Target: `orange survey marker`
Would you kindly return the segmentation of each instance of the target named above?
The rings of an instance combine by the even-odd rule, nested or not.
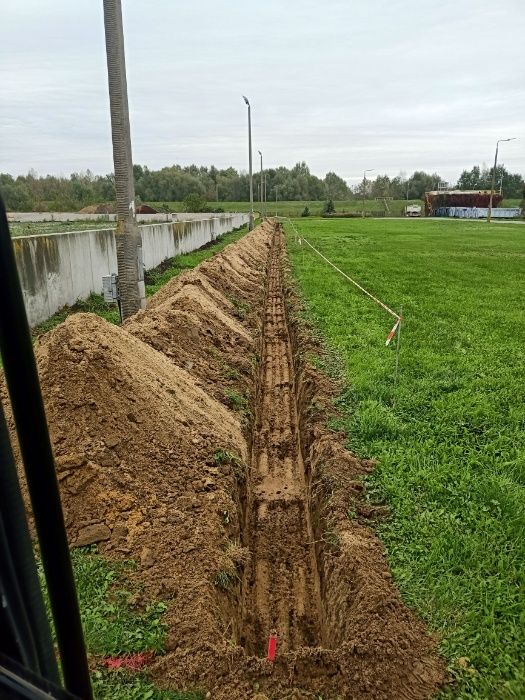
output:
[[[274,662],[276,657],[277,641],[277,635],[275,632],[271,632],[269,637],[268,646],[267,661]]]
[[[402,319],[401,315],[396,322],[394,326],[388,335],[384,346],[388,346],[395,335],[398,328]]]

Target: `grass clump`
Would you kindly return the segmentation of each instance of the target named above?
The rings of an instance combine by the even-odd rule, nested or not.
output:
[[[232,304],[234,308],[234,315],[241,321],[245,319],[250,307],[247,303],[242,301],[235,297],[229,295],[228,299]]]
[[[131,561],[123,565],[108,562],[94,551],[83,549],[76,549],[71,552],[85,637],[88,649],[92,654],[113,655],[151,650],[162,653],[166,628],[162,623],[162,616],[166,609],[164,602],[149,603],[142,612],[134,609],[131,603],[135,590],[131,587],[126,574],[134,565]]]
[[[215,451],[213,459],[216,465],[229,465],[231,468],[238,482],[243,483],[246,479],[246,468],[241,459],[229,451],[220,449]]]
[[[71,556],[88,655],[92,657],[116,656],[147,651],[163,653],[166,628],[161,619],[167,607],[163,602],[148,603],[140,609],[133,605],[133,597],[140,593],[138,587],[130,582],[129,573],[135,566],[134,562],[118,563],[108,561],[98,554],[95,547],[72,549]],[[114,700],[119,697],[134,700],[202,700],[204,693],[200,691],[176,692],[158,690],[150,681],[146,672],[130,672],[123,670],[109,670],[96,666],[92,673],[92,680],[95,700]],[[39,564],[39,574],[45,591],[43,572]],[[46,604],[49,612],[49,603],[46,599]]]
[[[454,221],[300,220],[295,223],[300,233],[338,266],[393,309],[404,309],[399,378],[394,404],[395,344],[385,349],[384,342],[392,323],[390,317],[309,250],[294,244],[292,229],[288,231],[291,262],[311,316],[331,349],[343,360],[346,387],[337,404],[342,415],[338,426],[347,430],[349,447],[361,455],[379,459],[379,465],[367,480],[367,496],[374,503],[386,503],[393,516],[376,524],[387,548],[390,564],[404,598],[438,632],[454,683],[443,696],[479,699],[525,697],[525,567],[525,385],[523,375],[525,336],[524,316],[523,237],[520,225]]]
[[[226,389],[224,393],[230,407],[236,410],[244,416],[246,417],[250,414],[248,402],[248,398],[247,397],[232,389]]]
[[[167,691],[156,688],[146,677],[120,670],[110,672],[98,669],[92,675],[92,681],[95,700],[115,700],[119,699],[134,700],[204,700],[206,694],[200,690],[188,691]]]
[[[236,573],[228,570],[220,570],[215,576],[213,582],[215,586],[224,590],[230,589],[234,583],[236,578]]]
[[[240,374],[238,370],[234,368],[229,366],[225,366],[223,372],[225,378],[227,379],[234,380],[234,381],[240,379]]]
[[[66,318],[75,313],[93,313],[100,316],[109,322],[118,325],[120,322],[120,315],[117,303],[109,303],[104,301],[103,295],[92,293],[86,300],[79,300],[72,306],[65,306],[48,319],[40,324],[32,328],[32,334],[33,338],[37,338],[62,323]]]

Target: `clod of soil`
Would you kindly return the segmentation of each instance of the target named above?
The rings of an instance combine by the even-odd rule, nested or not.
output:
[[[174,689],[204,687],[216,700],[255,698],[296,698],[429,699],[445,679],[434,641],[414,614],[403,604],[391,578],[379,539],[359,520],[348,518],[348,506],[361,498],[360,476],[371,468],[344,450],[344,437],[327,431],[325,424],[335,387],[304,360],[310,339],[289,315],[295,299],[285,283],[286,255],[280,226],[268,221],[213,258],[168,283],[138,315],[119,329],[92,315],[76,314],[37,343],[36,353],[55,452],[67,527],[72,546],[92,539],[107,556],[136,559],[147,596],[167,600],[168,650],[151,668],[157,684]],[[268,635],[275,630],[278,640],[276,663],[265,660]]]

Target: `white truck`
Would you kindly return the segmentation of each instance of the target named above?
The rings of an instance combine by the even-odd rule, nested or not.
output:
[[[404,211],[404,215],[408,217],[420,217],[422,212],[422,207],[421,205],[413,204],[409,204],[411,205],[406,205]]]

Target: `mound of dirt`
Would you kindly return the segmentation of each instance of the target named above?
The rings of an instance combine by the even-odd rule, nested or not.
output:
[[[104,204],[92,205],[87,206],[78,211],[79,213],[88,214],[116,214],[116,203],[113,202]]]
[[[186,284],[196,284],[226,310],[235,309],[237,315],[244,317],[248,305],[260,297],[261,288],[264,288],[265,271],[273,226],[269,223],[264,223],[256,229],[208,260],[202,263],[194,270],[182,274],[172,279],[149,300],[148,307],[152,308],[172,299]],[[229,303],[224,307],[224,296]]]
[[[237,507],[230,494],[237,492],[237,478],[242,479],[248,452],[239,417],[222,406],[196,385],[192,376],[128,332],[90,314],[76,314],[42,338],[35,351],[55,454],[68,533],[73,546],[100,541],[103,553],[135,559],[141,563],[139,575],[151,595],[170,600],[177,596],[168,613],[169,626],[178,630],[179,645],[193,645],[197,628],[201,630],[200,639],[209,643],[217,629],[213,611],[217,604],[214,578],[218,572],[235,566],[224,552],[224,513],[235,523]]]
[[[234,316],[227,314],[195,284],[186,284],[171,300],[159,304],[129,320],[125,326],[127,331],[162,353],[172,361],[192,374],[202,387],[218,400],[226,405],[230,405],[229,395],[233,392],[246,397],[253,383],[253,361],[255,345],[252,337]]]
[[[193,375],[202,387],[223,404],[234,409],[233,400],[237,397],[239,401],[246,402],[255,385],[254,369],[256,365],[259,315],[265,289],[265,272],[270,242],[271,226],[264,224],[257,231],[249,234],[197,268],[175,277],[149,300],[147,310],[140,312],[125,324],[126,330],[161,352],[173,362]]]

